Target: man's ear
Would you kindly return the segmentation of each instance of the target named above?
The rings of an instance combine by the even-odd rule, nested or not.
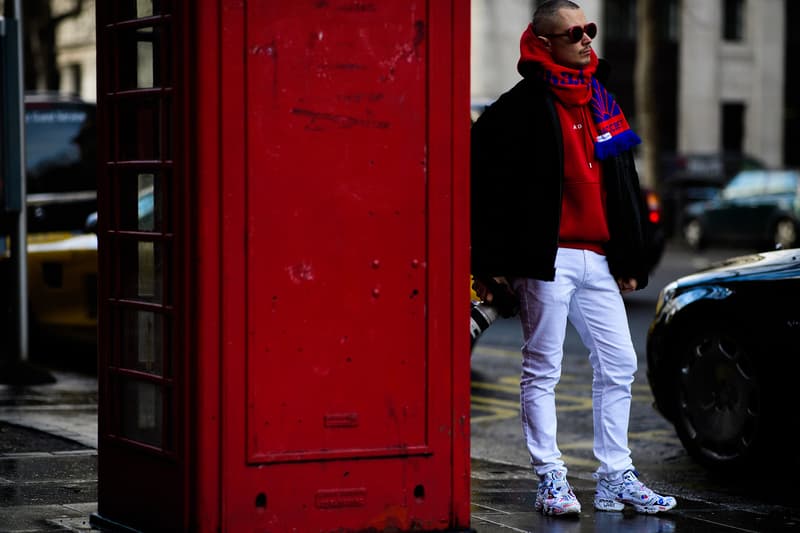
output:
[[[551,44],[550,40],[546,37],[541,36],[537,36],[537,38],[543,42],[546,49],[549,50],[550,50],[551,46]]]

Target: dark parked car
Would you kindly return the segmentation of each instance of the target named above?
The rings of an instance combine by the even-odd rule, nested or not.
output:
[[[655,316],[647,336],[647,375],[657,410],[675,426],[677,434],[690,455],[705,466],[729,469],[744,466],[762,466],[782,452],[793,450],[789,457],[796,457],[796,441],[791,437],[800,426],[800,411],[796,407],[800,338],[800,249],[786,249],[731,258],[691,275],[680,278],[664,287],[659,295]]]
[[[793,170],[745,170],[736,175],[725,187],[710,200],[689,204],[684,211],[683,235],[687,244],[696,250],[712,243],[762,246],[768,248],[788,248],[798,245],[798,216],[800,212],[800,198],[797,193],[800,182],[800,172]]]
[[[663,225],[668,236],[680,235],[685,224],[683,219],[686,207],[691,204],[711,200],[717,196],[724,186],[724,182],[715,179],[702,177],[698,178],[692,177],[676,177],[660,186],[664,214]]]
[[[763,163],[756,158],[738,153],[713,153],[709,154],[666,154],[663,158],[662,179],[658,188],[661,196],[663,208],[663,227],[668,237],[681,233],[684,223],[682,217],[685,208],[688,204],[712,199],[740,170],[764,168]]]

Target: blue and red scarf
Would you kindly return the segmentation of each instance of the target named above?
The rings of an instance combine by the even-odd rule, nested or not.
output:
[[[591,60],[586,68],[577,70],[554,63],[551,55],[541,39],[535,36],[530,24],[523,33],[520,42],[521,55],[517,67],[519,72],[524,76],[533,70],[549,85],[552,92],[565,106],[590,104],[591,113],[598,133],[594,141],[595,157],[600,160],[617,155],[641,143],[641,139],[630,127],[621,109],[612,96],[594,76],[598,63],[596,53],[591,49]],[[531,70],[531,66],[538,67]]]

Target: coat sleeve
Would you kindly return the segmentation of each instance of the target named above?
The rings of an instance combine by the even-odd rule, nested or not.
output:
[[[628,151],[610,159],[604,163],[604,173],[606,181],[609,221],[611,238],[606,250],[612,275],[616,278],[636,278],[638,290],[645,288],[649,280],[649,272],[647,258],[647,241],[653,237],[648,233],[647,210],[644,197],[641,190],[632,152]]]
[[[554,134],[558,118],[539,85],[523,79],[486,109],[471,127],[471,265],[473,274],[482,277],[529,277],[553,280],[555,255],[557,251],[558,229],[561,192],[560,159],[563,149],[559,144],[562,136]]]
[[[497,253],[492,242],[492,235],[496,221],[493,213],[497,200],[494,196],[497,188],[492,186],[492,174],[491,155],[494,150],[492,144],[492,133],[494,118],[491,111],[486,110],[471,127],[471,158],[470,165],[471,175],[470,198],[471,263],[472,273],[479,277],[489,277],[497,274],[492,271],[490,258]]]

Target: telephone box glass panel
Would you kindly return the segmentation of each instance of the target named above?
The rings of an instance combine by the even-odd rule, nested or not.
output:
[[[123,175],[119,186],[121,190],[120,199],[120,218],[119,223],[120,229],[129,231],[152,232],[169,231],[164,225],[163,210],[165,190],[161,172],[139,172],[137,173]]]
[[[163,316],[156,312],[124,309],[121,314],[122,320],[122,363],[125,368],[141,371],[157,375],[164,375],[164,362],[163,351],[165,332]]]
[[[148,161],[159,160],[163,157],[167,157],[162,146],[162,129],[163,111],[161,102],[149,99],[141,101],[128,103],[123,100],[118,108],[119,126],[119,159],[123,161]]]
[[[120,293],[123,298],[130,298],[144,301],[162,303],[164,299],[163,281],[164,277],[164,253],[165,247],[164,243],[145,240],[124,239],[119,243],[121,261],[119,265],[121,286]]]
[[[123,379],[122,394],[122,417],[121,432],[122,436],[133,440],[160,447],[162,446],[163,418],[164,399],[161,388],[153,383],[132,379]]]

